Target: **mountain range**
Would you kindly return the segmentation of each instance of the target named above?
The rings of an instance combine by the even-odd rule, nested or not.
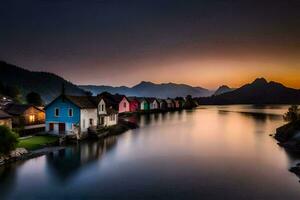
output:
[[[143,81],[138,84],[132,87],[121,86],[119,87],[106,86],[84,85],[79,86],[80,88],[93,93],[94,96],[105,91],[114,94],[118,93],[119,94],[123,94],[129,96],[149,97],[166,98],[184,97],[188,95],[191,95],[195,97],[201,97],[213,95],[213,91],[200,87],[194,87],[184,84],[168,83],[164,83],[158,84],[150,82]]]
[[[280,83],[272,81],[268,82],[265,78],[259,78],[254,81],[239,88],[229,92],[224,93],[219,95],[208,97],[198,98],[199,104],[210,104],[214,105],[231,104],[300,104],[300,90],[287,87]]]
[[[121,87],[87,85],[78,86],[68,81],[63,78],[52,73],[44,72],[33,72],[5,62],[0,60],[0,82],[6,85],[16,86],[20,89],[23,96],[25,96],[30,92],[34,91],[40,94],[45,103],[49,102],[61,93],[62,85],[64,85],[66,93],[72,95],[87,95],[86,91],[90,91],[95,95],[106,91],[113,94],[121,94],[129,96],[155,97],[162,98],[172,98],[189,95],[196,97],[200,104],[300,104],[300,90],[287,87],[280,83],[272,81],[268,82],[265,78],[259,78],[254,81],[239,88],[233,89],[224,85],[219,88],[215,92],[201,87],[195,87],[184,84],[166,83],[158,84],[144,81],[132,87],[121,86]]]
[[[59,76],[51,73],[43,72],[33,72],[5,62],[0,60],[0,81],[4,84],[13,86],[17,86],[20,89],[21,93],[24,97],[30,92],[36,92],[40,94],[44,102],[47,103],[53,99],[60,94],[62,89],[62,85],[64,85],[66,93],[73,95],[85,95],[85,91],[81,89],[75,85]]]

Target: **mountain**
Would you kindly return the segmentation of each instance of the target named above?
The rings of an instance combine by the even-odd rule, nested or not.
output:
[[[225,93],[233,91],[234,89],[227,86],[227,85],[223,85],[221,86],[216,90],[214,94],[215,96]]]
[[[157,84],[150,82],[142,81],[142,82],[132,87],[120,86],[122,87],[100,86],[87,85],[85,86],[79,86],[80,88],[91,92],[95,95],[100,93],[106,91],[113,94],[120,93],[118,94],[123,94],[129,96],[139,96],[148,97],[169,98],[167,97],[174,98],[180,96],[184,97],[189,94],[195,97],[211,96],[212,92],[204,88],[198,87],[194,87],[184,84],[167,83]]]
[[[45,72],[33,72],[5,62],[0,60],[0,80],[3,84],[16,86],[20,89],[24,98],[29,92],[33,91],[39,93],[45,103],[49,102],[61,93],[63,83],[64,84],[66,93],[73,95],[85,95],[85,91],[79,88],[75,85],[68,81],[54,74]]]
[[[259,78],[254,81],[239,88],[230,92],[224,93],[217,96],[213,96],[204,98],[198,98],[199,104],[218,104],[222,105],[227,104],[300,104],[300,90],[296,89],[289,88],[279,83],[271,81],[269,82],[263,78]]]

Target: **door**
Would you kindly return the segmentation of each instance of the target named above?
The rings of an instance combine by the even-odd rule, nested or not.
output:
[[[99,125],[103,125],[104,123],[104,118],[105,117],[101,116],[99,118]]]
[[[53,123],[49,123],[49,131],[53,131],[54,129],[54,124]]]
[[[61,133],[65,132],[65,123],[59,123],[59,132]]]

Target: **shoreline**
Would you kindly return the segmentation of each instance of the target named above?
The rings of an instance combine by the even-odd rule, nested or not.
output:
[[[280,147],[284,148],[287,152],[290,152],[295,154],[300,155],[300,142],[299,138],[296,137],[297,134],[300,133],[300,121],[294,121],[296,122],[291,122],[286,124],[282,126],[277,128],[275,133],[274,138],[278,143],[277,143]],[[300,181],[300,163],[298,163],[292,167],[291,166],[289,170],[292,174],[293,172],[299,179],[299,183]]]
[[[42,148],[30,151],[24,148],[17,148],[9,154],[10,155],[0,157],[0,167],[19,161],[22,161],[27,160],[45,155],[56,151],[61,150],[66,148],[66,145],[62,145],[52,144],[54,145],[49,145]],[[106,134],[100,133],[99,136],[95,137],[91,137],[91,135],[87,135],[89,136],[82,140],[77,141],[79,142],[87,140],[99,140],[104,139],[111,136],[118,135],[122,134],[129,130],[134,129],[140,127],[136,124],[131,122],[128,122],[122,119],[119,124],[116,125],[112,127],[108,127],[108,132],[107,130]],[[73,143],[71,142],[75,139],[68,139],[64,142],[69,143]]]

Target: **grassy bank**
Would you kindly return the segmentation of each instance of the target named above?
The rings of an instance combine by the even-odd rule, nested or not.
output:
[[[57,144],[59,139],[57,138],[59,137],[48,135],[41,135],[37,136],[34,136],[22,139],[19,139],[19,142],[17,146],[19,148],[24,148],[30,151],[35,150],[42,148],[46,146],[49,146]]]

